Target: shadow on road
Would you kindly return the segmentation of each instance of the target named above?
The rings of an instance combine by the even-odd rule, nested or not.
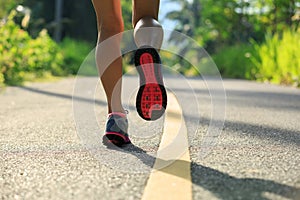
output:
[[[61,98],[69,100],[74,100],[89,103],[93,103],[91,104],[97,103],[95,104],[105,106],[107,105],[106,102],[98,100],[91,99],[82,97],[77,97],[72,95],[62,94],[54,92],[47,91],[34,88],[30,87],[22,86],[17,87],[19,88],[28,91],[36,93],[45,95],[54,97]]]
[[[187,165],[191,164],[192,183],[201,187],[204,189],[209,191],[217,197],[221,199],[233,199],[254,200],[252,199],[261,200],[265,200],[270,199],[265,196],[266,193],[271,193],[283,197],[291,199],[300,199],[300,188],[298,188],[278,183],[274,181],[254,178],[237,178],[230,175],[209,167],[204,166],[194,162],[188,163],[187,161],[177,160],[177,165]],[[153,167],[153,163],[158,159],[146,153],[147,152],[133,144],[129,144],[121,149],[115,146],[107,146],[108,149],[120,151],[132,154],[148,166]],[[162,169],[156,169],[158,170],[182,178],[186,178],[180,174],[175,174],[174,172],[166,170]],[[160,162],[173,163],[174,161],[167,160],[163,160],[159,159]]]
[[[285,128],[272,127],[264,125],[246,123],[244,122],[239,122],[226,120],[224,125],[224,129],[226,130],[230,130],[231,134],[246,134],[246,135],[258,138],[261,140],[265,140],[269,141],[272,140],[281,144],[293,145],[300,146],[300,131],[284,129]],[[208,126],[210,121],[210,119],[203,117],[202,117],[200,122],[200,126]]]
[[[247,123],[230,121],[226,120],[225,123],[225,129],[232,130],[235,134],[238,130],[238,132],[247,133],[260,139],[279,141],[280,143],[293,144],[300,146],[300,131],[294,131],[281,128],[270,127]],[[82,97],[78,97],[70,95],[57,93],[38,89],[30,87],[22,86],[20,89],[26,90],[32,92],[64,99],[80,101],[88,103],[95,104],[102,106],[106,106],[106,102],[100,100],[96,100]],[[203,126],[208,125],[211,120],[203,117],[202,117],[200,121],[200,125]],[[188,114],[184,114],[186,119],[194,121],[199,118],[195,116],[189,116]],[[135,107],[131,105],[125,105],[130,109],[134,111]],[[280,98],[282,96],[283,100],[287,100],[285,95],[276,96]],[[236,95],[241,96],[240,91],[235,91]],[[208,92],[203,90],[197,90],[197,92]],[[257,92],[261,96],[266,93]],[[272,97],[279,94],[271,94]],[[256,94],[248,95],[250,97]],[[300,97],[300,96],[296,95],[295,98]],[[177,89],[174,91],[178,90],[181,91]],[[230,91],[229,94],[230,97]]]
[[[280,91],[275,92],[267,91],[251,91],[246,89],[244,90],[240,90],[226,89],[226,95],[228,102],[239,106],[246,107],[252,106],[254,105],[259,108],[276,109],[291,111],[300,110],[300,89],[298,94],[296,93],[280,93]],[[195,89],[192,91],[205,97],[210,97],[210,91],[207,89]],[[173,92],[186,93],[190,93],[190,91],[185,89],[179,88],[173,88]],[[215,94],[222,94],[222,91],[214,90]]]

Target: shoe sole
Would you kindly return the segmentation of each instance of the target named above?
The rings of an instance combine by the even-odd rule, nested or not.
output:
[[[160,57],[158,53],[155,48],[145,46],[138,49],[135,53],[134,59],[135,61],[135,65],[139,74],[140,80],[140,87],[136,99],[136,105],[137,111],[140,116],[141,117],[146,120],[155,120],[159,118],[164,114],[167,104],[167,96],[165,88],[163,82],[161,71],[161,61]]]
[[[110,132],[106,133],[103,137],[103,143],[104,145],[108,145],[112,144],[117,146],[120,147],[127,144],[130,144],[131,142],[128,137],[125,136],[119,133]]]

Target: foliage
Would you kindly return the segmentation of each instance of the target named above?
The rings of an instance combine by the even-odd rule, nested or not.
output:
[[[264,42],[260,43],[252,40],[251,44],[240,43],[233,46],[223,47],[212,56],[223,77],[238,78],[243,78],[270,82],[278,84],[286,84],[300,86],[300,58],[298,55],[300,51],[300,30],[298,27],[297,31],[290,29],[285,30],[282,34],[276,33],[277,34],[268,33]]]
[[[175,21],[177,25],[175,29],[191,37],[211,54],[222,74],[227,77],[254,79],[279,83],[288,83],[299,84],[299,61],[296,53],[299,48],[299,32],[288,31],[293,27],[299,29],[300,11],[299,2],[292,0],[248,0],[221,0],[217,1],[205,0],[168,0],[178,3],[181,8],[167,14],[167,18]],[[92,48],[91,44],[81,41],[88,41],[94,44],[97,38],[96,19],[91,1],[64,1],[63,18],[63,35],[65,39],[59,46],[53,42],[45,31],[40,31],[46,28],[51,36],[56,25],[54,19],[55,1],[51,0],[0,0],[0,54],[0,85],[4,83],[16,84],[25,80],[29,73],[37,77],[41,77],[48,73],[59,75],[70,73],[75,74],[82,61]],[[198,74],[188,62],[180,58],[162,51],[161,54],[163,63],[186,75],[194,75]],[[29,26],[21,28],[17,25],[22,23],[23,13],[10,15],[6,21],[5,15],[19,4],[29,7],[31,11]],[[131,29],[132,0],[121,1],[125,30]],[[180,55],[197,59],[199,63],[204,61],[189,52],[193,50],[189,44],[184,44],[171,34],[170,40],[177,46],[181,46]],[[95,68],[88,68],[85,74],[95,74]],[[124,57],[125,65],[132,64],[132,59]],[[253,45],[248,45],[251,40]]]
[[[259,56],[258,59],[253,59],[254,64],[255,63],[258,70],[256,77],[258,80],[265,81],[269,81],[273,83],[289,84],[293,84],[300,87],[300,59],[299,55],[300,49],[300,27],[296,30],[287,30],[280,34],[277,33],[273,35],[271,33],[267,33],[265,42],[263,44],[259,44],[253,41],[256,50]]]
[[[97,37],[97,30],[96,17],[91,0],[83,1],[68,1],[64,0],[63,3],[63,14],[62,18],[63,30],[63,37],[67,37],[87,41],[92,43],[96,43]],[[40,30],[46,28],[51,36],[53,35],[56,24],[57,25],[54,19],[55,17],[55,0],[20,0],[24,6],[31,8],[31,18],[28,30],[31,36],[36,37]],[[125,29],[132,29],[131,18],[131,0],[122,0],[121,3],[125,27]]]
[[[73,39],[66,37],[59,45],[61,48],[64,58],[64,71],[65,71],[69,74],[76,74],[78,71],[80,66],[84,60],[93,48],[93,47],[90,43]]]
[[[248,7],[253,9],[252,10],[248,9],[247,11],[248,15],[251,14],[251,22],[256,32],[262,30],[265,32],[269,30],[273,33],[280,32],[292,26],[298,26],[300,18],[299,13],[300,9],[299,6],[299,2],[294,0],[267,0],[263,1],[257,0],[251,0]]]
[[[132,25],[132,0],[122,0],[121,2],[122,12],[124,24],[124,28],[125,30],[129,30],[133,28]]]
[[[4,76],[2,72],[0,70],[0,88],[4,86]]]
[[[217,1],[205,0],[190,0],[192,1],[170,0],[178,3],[181,7],[181,9],[168,13],[167,18],[168,18],[177,22],[176,30],[190,36],[207,49],[209,53],[215,53],[220,46],[225,46],[232,45],[243,42],[246,43],[252,38],[259,42],[263,41],[265,32],[269,29],[274,33],[283,31],[293,25],[298,26],[300,18],[299,13],[300,9],[298,4],[294,1],[280,0],[273,1],[269,0],[264,1],[254,0],[247,1],[229,0],[221,0]],[[176,38],[171,38],[172,41],[177,42]]]
[[[299,36],[296,36],[296,32],[291,32],[291,27],[298,28],[300,19],[300,7],[298,2],[293,0],[268,0],[264,1],[254,0],[245,1],[235,0],[222,0],[218,1],[204,0],[193,0],[189,1],[171,0],[181,6],[180,10],[173,11],[167,14],[167,18],[177,22],[176,30],[181,32],[193,38],[209,52],[213,57],[222,74],[227,77],[239,78],[256,79],[278,83],[294,84],[299,85],[299,60],[296,52],[299,52],[300,40]],[[171,35],[170,40],[176,44],[180,44],[181,41]],[[187,52],[191,48],[188,44],[182,47],[181,52]],[[249,45],[250,40],[254,46]],[[269,33],[265,38],[265,32]],[[184,73],[188,69],[184,69]]]
[[[7,16],[11,10],[17,6],[21,1],[22,3],[22,0],[0,0],[0,19],[1,19]]]
[[[213,59],[217,66],[221,74],[225,77],[235,78],[239,78],[254,79],[255,77],[256,70],[257,70],[251,59],[257,58],[256,52],[254,47],[252,45],[246,44],[237,44],[237,45],[221,48],[217,53],[213,55]]]
[[[45,30],[41,31],[39,35],[36,39],[31,38],[27,32],[23,30],[13,21],[16,11],[12,11],[5,22],[1,24],[0,31],[0,71],[2,74],[4,79],[3,83],[13,85],[20,84],[30,75],[34,74],[34,77],[38,78],[50,73],[53,75],[63,75],[64,73],[61,67],[63,63],[63,59],[62,55],[59,51],[59,47],[49,36]],[[0,77],[1,80],[1,74]]]

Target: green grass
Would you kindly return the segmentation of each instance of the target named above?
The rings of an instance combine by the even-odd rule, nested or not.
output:
[[[300,50],[300,29],[294,30],[291,28],[280,33],[272,34],[267,32],[265,40],[262,44],[251,40],[251,44],[239,44],[232,46],[228,46],[221,49],[215,54],[212,56],[223,77],[246,79],[248,79],[277,84],[293,85],[299,87],[300,87],[300,58],[299,54]]]
[[[258,44],[253,42],[255,49],[258,53],[258,59],[252,59],[258,70],[256,76],[257,80],[267,82],[278,84],[286,84],[291,85],[300,86],[300,58],[299,54],[300,50],[300,29],[296,30],[289,29],[291,30],[285,30],[282,34],[278,34],[271,35],[269,32],[266,36],[266,41],[262,44]]]
[[[81,75],[93,75],[97,74],[97,70],[94,66],[94,62],[93,58],[87,57],[94,47],[92,44],[86,42],[73,39],[69,38],[65,38],[59,45],[62,51],[64,59],[64,70],[69,74],[71,74],[76,75],[79,69],[83,62],[84,62],[84,69],[85,70],[81,71]],[[91,65],[87,64],[91,62]]]
[[[225,47],[221,49],[215,54],[212,57],[219,70],[223,77],[231,78],[246,79],[254,79],[255,77],[256,70],[257,70],[255,65],[254,64],[251,59],[257,56],[254,48],[253,45],[247,44],[238,44],[234,46]]]

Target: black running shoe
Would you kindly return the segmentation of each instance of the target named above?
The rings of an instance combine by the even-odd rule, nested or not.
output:
[[[148,46],[144,46],[136,50],[134,58],[136,67],[139,74],[140,80],[140,87],[136,99],[136,108],[138,113],[143,119],[148,120],[155,120],[159,118],[164,114],[167,104],[167,96],[163,81],[161,70],[161,60],[157,50],[152,47]]]
[[[128,133],[128,121],[126,116],[127,115],[123,113],[113,112],[108,115],[108,119],[107,119],[105,135],[103,137],[103,143],[106,145],[113,144],[120,147],[121,146],[131,143],[127,131]]]

